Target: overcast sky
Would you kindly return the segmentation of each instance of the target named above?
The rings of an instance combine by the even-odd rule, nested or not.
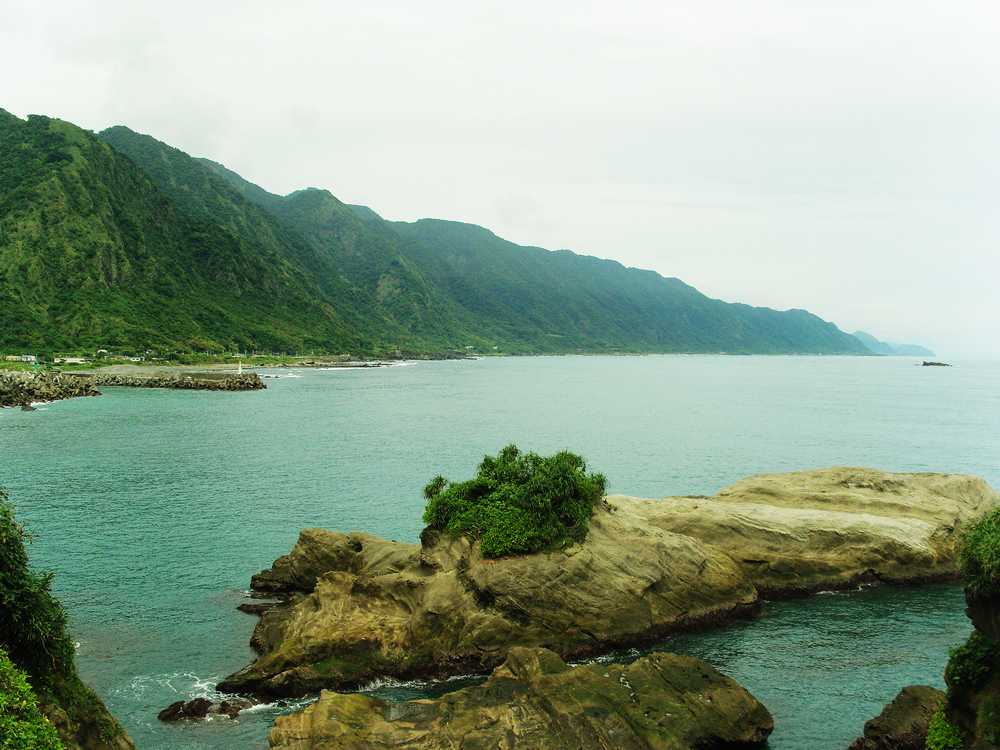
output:
[[[996,204],[1000,163],[1000,5],[994,2],[895,0],[685,0],[681,2],[357,2],[0,2],[0,106],[17,114],[39,113],[62,117],[94,130],[122,123],[197,155],[216,159],[273,192],[324,186],[344,201],[368,204],[388,218],[409,220],[427,216],[477,222],[514,241],[599,255],[682,279],[714,297],[782,308],[805,307],[850,331],[860,327],[884,339],[925,343],[946,355],[1000,354],[1000,214]]]

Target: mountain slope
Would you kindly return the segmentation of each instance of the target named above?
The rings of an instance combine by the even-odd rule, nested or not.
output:
[[[175,203],[162,193],[142,169],[88,132],[65,122],[35,115],[24,121],[4,112],[0,117],[0,345],[6,348],[145,348],[216,349],[235,346],[268,349],[326,347],[333,340],[347,347],[358,344],[358,333],[331,307],[317,301],[316,284],[302,268],[233,231],[226,230]]]
[[[415,222],[391,224],[406,242],[406,251],[419,262],[426,276],[447,292],[478,320],[482,329],[495,331],[497,335],[539,342],[551,342],[557,348],[584,348],[737,353],[866,353],[857,341],[831,324],[803,310],[781,311],[713,300],[676,278],[665,278],[654,272],[626,267],[619,263],[562,250],[553,252],[535,247],[525,247],[503,240],[484,228],[463,223],[426,219]]]
[[[681,281],[572,252],[518,246],[474,225],[434,220],[405,223],[385,221],[370,209],[343,204],[326,190],[306,189],[284,196],[273,195],[215,162],[194,158],[151,137],[117,126],[96,135],[64,122],[34,115],[25,122],[0,110],[0,349],[146,348],[189,350],[251,349],[375,353],[392,351],[429,352],[459,349],[514,352],[643,351],[802,353],[868,353],[859,340],[804,310],[778,311],[712,300]]]
[[[932,357],[936,354],[929,349],[920,345],[910,344],[899,344],[882,341],[868,333],[860,330],[851,334],[863,343],[872,353],[888,356],[901,356]]]

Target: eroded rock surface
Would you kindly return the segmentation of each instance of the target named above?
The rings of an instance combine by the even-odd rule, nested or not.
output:
[[[957,531],[999,504],[997,493],[982,479],[964,475],[891,473],[859,468],[836,468],[747,478],[711,497],[670,497],[657,501],[638,501],[617,497],[608,498],[611,503],[639,502],[637,512],[651,524],[672,532],[693,536],[728,553],[764,596],[797,595],[818,590],[850,587],[862,582],[914,582],[957,578]]]
[[[426,530],[420,545],[394,543],[366,535],[305,530],[292,552],[253,579],[255,590],[288,600],[264,612],[251,640],[259,660],[221,682],[220,690],[274,696],[295,696],[327,688],[348,689],[380,676],[413,677],[488,671],[501,664],[513,646],[546,647],[566,658],[580,658],[639,643],[655,641],[671,631],[700,626],[754,611],[762,591],[764,595],[800,594],[872,580],[891,582],[932,580],[956,576],[956,535],[971,521],[999,503],[996,493],[977,478],[942,474],[897,474],[846,468],[749,478],[711,497],[679,497],[657,501],[612,497],[594,513],[586,541],[560,551],[492,560],[482,559],[476,544]]]
[[[486,561],[468,540],[425,533],[422,545],[399,544],[357,534],[346,535],[305,530],[292,553],[254,579],[256,585],[291,596],[289,604],[266,611],[255,630],[253,644],[261,653],[259,660],[219,684],[219,690],[279,696],[297,695],[329,687],[352,687],[382,675],[411,676],[487,671],[501,664],[511,646],[545,646],[565,657],[581,657],[752,610],[758,601],[755,590],[728,555],[693,538],[653,527],[635,514],[631,505],[596,510],[586,541],[563,551]]]
[[[849,750],[924,750],[930,721],[933,715],[945,702],[945,693],[930,686],[907,686],[883,710],[880,715],[866,722],[863,736],[857,739],[850,745]]]
[[[514,648],[484,684],[459,690],[436,699],[393,704],[366,695],[323,692],[318,702],[295,714],[279,717],[269,735],[270,747],[279,750],[377,750],[404,747],[416,750],[488,749],[549,750],[556,747],[578,750],[685,750],[696,747],[727,748],[750,747],[764,743],[774,726],[768,710],[737,683],[696,658],[654,652],[628,665],[592,664],[570,668],[551,650]]]

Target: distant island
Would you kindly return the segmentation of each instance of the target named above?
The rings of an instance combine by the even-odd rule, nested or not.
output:
[[[803,309],[780,311],[712,299],[680,280],[569,251],[517,246],[476,225],[430,219],[410,223],[385,221],[370,208],[345,205],[327,191],[312,188],[275,196],[215,162],[197,158],[120,125],[96,134],[64,121],[36,115],[23,120],[0,109],[0,352],[7,354],[77,354],[105,349],[114,352],[196,352],[337,353],[377,356],[442,353],[519,354],[591,352],[653,352],[805,354],[869,354],[860,340]]]
[[[858,330],[854,332],[853,336],[861,341],[872,353],[889,356],[933,357],[936,353],[924,346],[913,344],[900,344],[882,341],[866,332]]]

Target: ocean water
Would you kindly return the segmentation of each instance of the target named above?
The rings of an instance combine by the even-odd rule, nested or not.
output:
[[[36,537],[30,552],[36,564],[56,571],[55,587],[70,613],[80,669],[143,749],[262,748],[274,714],[294,707],[262,706],[238,719],[175,725],[159,724],[154,714],[173,700],[211,694],[216,680],[252,660],[247,641],[256,619],[236,611],[252,574],[291,548],[302,526],[362,531],[413,542],[421,530],[422,485],[436,473],[464,479],[482,456],[512,441],[536,451],[574,449],[608,477],[609,491],[644,496],[711,493],[749,474],[835,465],[865,465],[894,470],[970,472],[1000,486],[1000,363],[962,362],[954,368],[920,368],[910,359],[818,357],[596,356],[486,359],[340,371],[279,371],[263,393],[213,393],[109,388],[103,397],[53,403],[36,412],[0,411],[0,477]],[[881,588],[768,604],[761,619],[671,639],[664,647],[703,657],[744,684],[769,706],[777,721],[770,747],[785,750],[843,748],[905,683],[939,684],[948,648],[970,632],[957,586],[914,588]],[[398,699],[441,692],[467,683],[459,679],[446,684],[373,685],[379,694]]]

